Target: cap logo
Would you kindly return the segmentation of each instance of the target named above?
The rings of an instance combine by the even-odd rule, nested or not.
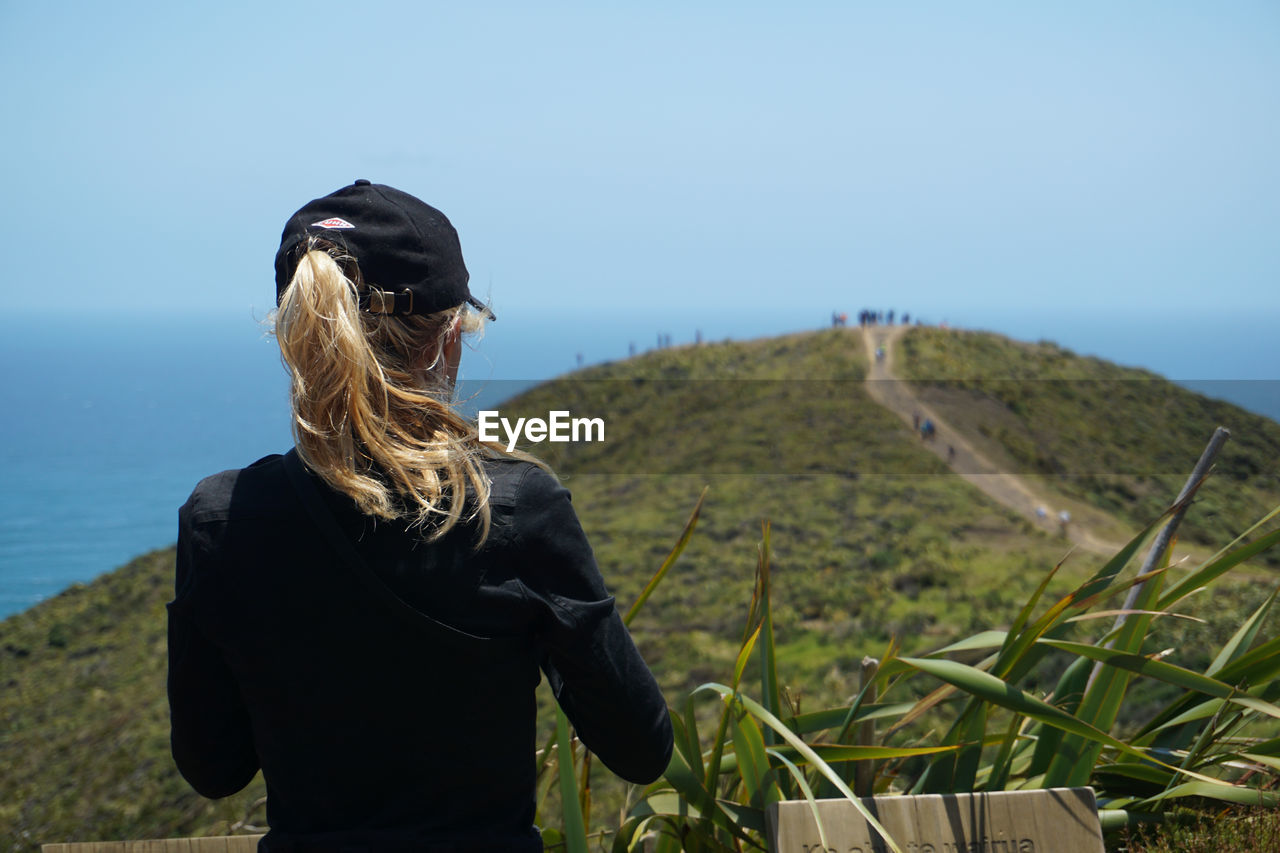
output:
[[[312,227],[318,227],[330,229],[352,229],[356,227],[342,218],[332,217],[316,223],[312,223]]]

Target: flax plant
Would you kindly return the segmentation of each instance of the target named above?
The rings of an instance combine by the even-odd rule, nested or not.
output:
[[[771,599],[770,526],[763,525],[753,594],[737,659],[727,682],[702,684],[672,710],[676,747],[664,778],[641,790],[609,842],[613,853],[644,849],[661,853],[765,849],[767,805],[785,799],[845,798],[874,826],[878,826],[852,789],[857,766],[870,767],[871,790],[877,794],[942,793],[1092,785],[1105,830],[1159,819],[1206,800],[1273,808],[1280,805],[1280,638],[1262,636],[1263,624],[1278,594],[1274,591],[1238,628],[1202,672],[1177,664],[1165,653],[1146,653],[1157,617],[1177,616],[1175,607],[1280,540],[1280,529],[1266,530],[1280,514],[1280,507],[1174,583],[1165,557],[1149,560],[1146,572],[1129,567],[1164,519],[1151,523],[1082,584],[1056,599],[1049,594],[1060,565],[1050,570],[1007,628],[985,630],[930,653],[907,657],[891,640],[874,674],[848,704],[801,714],[779,687]],[[574,853],[590,848],[583,815],[589,811],[588,754],[575,753],[562,717],[556,752],[548,745],[545,768],[554,768],[562,790],[563,832],[548,837]],[[1131,685],[1145,679],[1177,688],[1177,698],[1127,732],[1116,722]],[[678,542],[626,617],[629,622],[675,562],[694,531],[702,503],[700,498]],[[1070,660],[1053,688],[1042,696],[1028,684],[1051,655]],[[1190,503],[1193,487],[1165,514],[1170,517]],[[705,698],[717,703],[710,728],[705,720]],[[925,726],[940,718],[949,721],[940,736]],[[1132,589],[1131,600],[1118,609],[1111,600]],[[887,849],[901,850],[885,835]],[[746,677],[753,663],[759,676]]]

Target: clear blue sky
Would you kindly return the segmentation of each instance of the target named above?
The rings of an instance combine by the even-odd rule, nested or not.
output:
[[[819,326],[833,309],[894,308],[962,324],[1011,313],[1047,321],[1103,310],[1162,317],[1180,335],[1209,313],[1280,322],[1280,5],[1273,2],[782,3],[28,3],[0,0],[4,266],[0,282],[7,313],[67,306],[91,312],[261,314],[271,307],[271,261],[281,225],[297,206],[359,177],[396,185],[444,209],[458,226],[476,290],[491,295],[501,317],[536,317],[565,306],[600,319],[653,314],[771,317]]]

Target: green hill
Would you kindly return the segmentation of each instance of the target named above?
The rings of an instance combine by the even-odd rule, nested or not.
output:
[[[1002,467],[1036,479],[1051,489],[1111,513],[1132,529],[1154,518],[1178,491],[1216,426],[1225,425],[1232,433],[1181,532],[1188,542],[1219,545],[1224,530],[1237,533],[1280,500],[1280,427],[1272,420],[1192,392],[1147,371],[1120,367],[1096,358],[1078,356],[1051,343],[1024,344],[991,333],[965,333],[924,327],[912,329],[902,340],[902,376],[913,381],[919,395],[981,445]],[[1272,566],[1280,566],[1280,552],[1265,556]]]
[[[857,330],[834,330],[765,340],[670,349],[591,369],[539,386],[502,407],[503,417],[543,416],[556,409],[605,420],[604,442],[528,445],[562,472],[605,575],[623,607],[632,601],[669,550],[704,484],[711,486],[699,526],[687,551],[632,628],[673,704],[695,683],[728,678],[750,595],[762,520],[771,520],[781,677],[808,708],[847,697],[856,687],[858,662],[896,636],[911,651],[937,646],[960,634],[1000,625],[1068,549],[1066,543],[989,500],[946,468],[899,419],[875,405],[865,393],[863,346]],[[151,553],[0,624],[0,837],[14,838],[14,849],[34,850],[39,842],[219,833],[243,818],[262,790],[260,781],[238,796],[210,803],[188,790],[168,760],[163,603],[170,597],[173,551]],[[1115,367],[1045,346],[1027,347],[993,337],[914,330],[905,338],[899,368],[928,379],[936,403],[1020,468],[1036,474],[1086,453],[1132,473],[1132,484],[1066,482],[1055,487],[1111,510],[1131,529],[1157,515],[1181,484],[1216,421],[1234,429],[1224,486],[1203,500],[1213,519],[1197,519],[1197,536],[1216,545],[1280,501],[1275,450],[1280,444],[1280,426],[1223,404],[1210,403],[1147,374],[1145,391],[1131,399],[1083,394],[1080,381],[1112,381]],[[1043,382],[1009,393],[992,376],[1022,377],[1040,359],[1073,382]],[[1245,584],[1213,602],[1221,612],[1243,611],[1266,592]],[[1098,556],[1074,553],[1062,572],[1079,577],[1097,566]],[[1150,423],[1143,442],[1115,423]],[[1152,459],[1169,470],[1146,471]]]

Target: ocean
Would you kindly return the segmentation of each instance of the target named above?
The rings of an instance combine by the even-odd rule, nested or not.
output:
[[[148,550],[173,544],[177,509],[200,478],[291,447],[286,378],[274,342],[252,316],[241,317],[60,319],[56,327],[43,318],[0,319],[0,388],[6,407],[0,422],[0,619],[26,608],[77,582],[87,581]],[[1280,384],[1273,378],[1280,355],[1271,322],[1234,320],[1220,328],[1198,327],[1198,346],[1186,347],[1167,324],[1119,329],[986,316],[973,324],[1026,340],[1052,338],[1070,349],[1152,369],[1211,395],[1229,399],[1280,421]],[[665,322],[653,316],[556,318],[539,323],[499,322],[463,363],[463,376],[476,393],[472,406],[489,405],[529,384],[586,365],[654,347]],[[797,315],[721,315],[701,329],[666,328],[676,345],[690,343],[699,332],[705,340],[741,339],[804,329],[804,318]],[[1205,341],[1223,341],[1221,348],[1206,348]]]
[[[5,327],[0,352],[6,413],[0,423],[0,463],[5,473],[0,496],[0,617],[27,607],[74,582],[88,580],[152,548],[168,545],[175,539],[176,511],[200,477],[228,467],[239,467],[271,451],[290,446],[286,382],[275,346],[249,318],[242,324],[209,323],[192,320],[63,321],[55,331],[50,323]]]

